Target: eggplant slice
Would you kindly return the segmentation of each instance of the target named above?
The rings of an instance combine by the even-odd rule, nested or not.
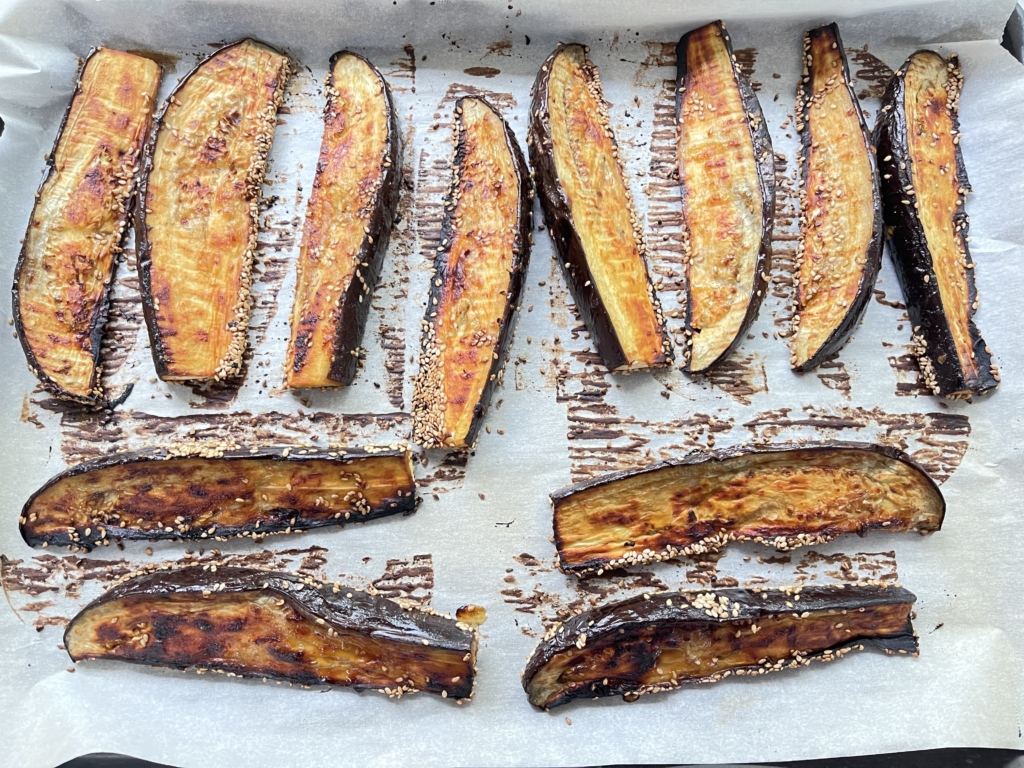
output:
[[[407,607],[381,597],[285,573],[226,566],[208,570],[195,566],[132,577],[117,585],[82,610],[67,627],[63,642],[72,660],[110,659],[145,665],[218,672],[241,677],[261,677],[304,685],[329,685],[379,690],[395,697],[420,691],[458,699],[473,697],[477,634],[465,624],[436,613]]]
[[[621,695],[629,702],[644,694],[673,690],[685,683],[711,683],[732,675],[755,676],[807,665],[813,660],[832,661],[851,651],[872,647],[891,653],[917,655],[918,645],[911,621],[911,609],[916,596],[901,587],[875,585],[762,589],[728,589],[700,592],[668,592],[646,595],[583,612],[549,631],[528,662],[522,681],[531,704],[546,709],[564,704],[574,699]]]
[[[606,570],[717,550],[734,540],[752,540],[783,550],[826,542],[848,533],[863,535],[872,530],[933,532],[940,529],[946,505],[936,483],[901,450],[873,444],[834,442],[815,445],[784,444],[767,447],[741,447],[707,453],[696,451],[677,461],[658,463],[642,469],[613,473],[567,487],[552,494],[555,542],[562,571],[583,573]]]
[[[545,218],[579,312],[607,369],[614,371],[628,371],[667,366],[673,358],[660,304],[653,289],[646,259],[646,241],[619,159],[596,66],[588,59],[583,45],[560,45],[545,62],[534,83],[529,148]]]
[[[117,261],[125,235],[143,146],[147,137],[161,73],[159,65],[148,58],[100,47],[86,59],[47,164],[45,178],[38,192],[18,262],[13,290],[13,317],[29,366],[47,392],[57,397],[89,406],[103,406],[105,398],[100,385],[100,351]]]
[[[683,35],[677,47],[677,159],[682,190],[684,228],[687,241],[685,259],[686,308],[684,370],[702,374],[731,353],[756,317],[768,284],[775,201],[775,176],[772,143],[757,97],[735,60],[730,38],[719,20]]]
[[[969,222],[965,209],[966,196],[970,188],[959,144],[961,137],[957,113],[963,78],[956,55],[945,59],[934,51],[922,50],[914,53],[890,79],[874,131],[882,183],[882,196],[891,251],[913,329],[914,350],[925,383],[935,395],[956,399],[983,393],[998,386],[999,376],[989,350],[972,319],[978,305],[973,263],[967,245]]]
[[[456,104],[454,175],[445,205],[446,214],[432,274],[430,295],[423,324],[422,350],[413,398],[414,440],[427,448],[447,447],[466,451],[474,445],[482,420],[505,363],[512,336],[530,251],[532,193],[529,173],[514,134],[497,111],[482,98],[462,98]]]
[[[797,94],[796,124],[802,144],[797,160],[802,183],[800,194],[801,259],[797,285],[791,365],[796,371],[810,372],[844,345],[869,304],[881,262],[882,244],[882,208],[870,137],[851,80],[838,26],[833,23],[804,33],[804,70]]]
[[[170,454],[163,450],[116,453],[77,465],[49,480],[24,506],[19,522],[23,539],[32,546],[61,545],[84,551],[119,540],[206,539],[221,541],[229,537],[287,533],[414,512],[416,501],[411,454],[406,450],[391,450],[327,452],[311,449],[274,448],[220,451],[196,446]]]
[[[266,164],[289,71],[288,57],[261,43],[246,39],[216,51],[181,81],[168,98],[146,148],[137,223],[140,287],[157,375],[167,381],[210,382],[236,378],[242,370],[251,304],[252,266],[257,243],[259,203]]]
[[[398,125],[390,90],[381,74],[368,61],[355,53],[341,52],[332,56],[325,86],[327,101],[319,160],[307,210],[299,258],[286,368],[287,384],[293,388],[343,387],[352,383],[358,367],[360,347],[372,296],[379,278],[397,206],[401,181],[401,155]]]

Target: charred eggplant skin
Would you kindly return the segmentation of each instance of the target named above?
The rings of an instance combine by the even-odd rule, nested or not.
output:
[[[959,398],[984,393],[998,386],[999,378],[990,351],[972,319],[979,302],[968,244],[969,218],[965,209],[966,193],[971,189],[959,141],[958,101],[961,78],[958,59],[954,55],[946,59],[947,67],[956,79],[956,93],[947,104],[952,130],[954,166],[945,172],[954,175],[960,192],[950,224],[966,264],[967,314],[970,341],[977,370],[975,375],[968,374],[961,364],[949,319],[943,305],[930,247],[915,202],[925,203],[918,198],[909,202],[906,190],[914,189],[913,168],[909,139],[913,117],[907,115],[905,78],[912,63],[919,56],[941,56],[933,51],[922,49],[911,55],[889,81],[874,130],[874,139],[879,167],[884,215],[892,259],[905,299],[913,331],[914,347],[925,383],[936,396]]]
[[[73,661],[108,658],[131,663],[180,669],[219,670],[243,677],[266,677],[304,685],[348,685],[357,690],[376,689],[395,695],[417,690],[457,699],[471,698],[475,681],[476,633],[450,618],[418,609],[407,610],[392,600],[286,573],[220,565],[215,571],[194,566],[170,570],[161,570],[128,578],[85,607],[65,628],[64,645]],[[202,607],[187,611],[184,622],[157,621],[143,642],[133,637],[124,643],[112,625],[109,638],[87,636],[96,613],[117,603],[152,605],[155,612],[176,602],[193,601],[199,605],[221,596],[238,596],[240,606],[268,598],[294,612],[293,625],[301,620],[331,630],[329,634],[357,635],[378,646],[403,647],[405,670],[393,670],[391,677],[402,681],[402,672],[414,671],[419,659],[426,659],[432,654],[445,655],[446,664],[457,664],[461,673],[452,677],[428,673],[424,687],[411,688],[394,681],[392,689],[380,681],[389,679],[385,668],[374,681],[366,677],[339,681],[317,673],[314,640],[308,633],[304,638],[312,648],[299,653],[284,653],[277,657],[278,666],[258,669],[221,658],[217,642],[230,642],[230,637],[220,637],[215,618],[204,617]],[[210,639],[184,653],[179,649],[190,642],[183,631],[192,622]],[[283,640],[279,637],[261,637],[255,642],[275,645]],[[120,653],[109,645],[115,643],[124,651]]]

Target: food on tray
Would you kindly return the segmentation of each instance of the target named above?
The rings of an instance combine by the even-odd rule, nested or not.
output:
[[[218,50],[187,75],[169,96],[147,145],[137,214],[140,285],[157,374],[166,381],[211,382],[239,376],[247,340],[260,196],[266,165],[289,70],[288,57],[261,43],[247,39]]]
[[[936,483],[902,451],[885,446],[862,443],[834,443],[740,447],[715,452],[694,452],[678,460],[658,463],[644,468],[603,475],[552,493],[555,541],[562,569],[568,572],[595,572],[717,550],[734,540],[754,540],[783,550],[826,542],[848,533],[864,534],[872,530],[933,532],[941,528],[946,505]]]
[[[152,108],[160,81],[160,66],[148,58],[100,47],[86,59],[52,151],[47,158],[45,178],[39,190],[18,261],[13,290],[13,318],[30,367],[49,394],[93,407],[105,404],[100,382],[100,351],[118,255],[123,242],[143,146],[149,130]]]
[[[801,180],[800,198],[801,256],[797,287],[794,332],[791,340],[792,366],[797,371],[811,371],[845,344],[868,306],[881,262],[882,244],[882,208],[869,134],[850,78],[849,67],[836,23],[804,33],[804,72],[797,91],[796,125],[801,139],[798,163]]]
[[[672,358],[671,346],[648,270],[642,222],[636,212],[619,158],[596,66],[587,57],[583,45],[560,45],[544,63],[534,85],[528,145],[546,222],[580,314],[606,367],[614,371],[629,371],[668,365]]]
[[[414,440],[426,447],[472,448],[505,361],[511,341],[530,249],[532,193],[529,172],[513,133],[496,110],[481,98],[463,98],[456,103],[454,174],[446,202],[440,243],[437,247],[423,327],[420,367],[413,397]]]
[[[546,709],[577,699],[621,695],[629,702],[644,694],[672,690],[685,683],[711,683],[732,675],[753,676],[840,658],[850,651],[873,647],[892,653],[917,655],[918,643],[910,620],[915,595],[897,586],[843,585],[791,587],[779,589],[728,589],[700,592],[664,592],[648,594],[583,612],[551,628],[530,659],[522,678],[530,703]]]
[[[341,586],[283,573],[227,566],[193,567],[163,570],[127,579],[87,606],[68,624],[63,642],[72,660],[111,659],[139,664],[225,673],[242,677],[261,677],[305,685],[332,685],[379,690],[393,696],[422,691],[462,700],[473,696],[477,634],[471,627],[448,617]]]
[[[733,56],[730,38],[721,22],[715,22],[683,35],[677,47],[677,159],[682,190],[684,227],[687,238],[685,261],[686,309],[684,368],[691,373],[702,373],[731,353],[755,318],[768,284],[775,199],[775,176],[772,143],[757,97]]]
[[[291,387],[333,387],[351,384],[356,373],[364,328],[387,248],[401,185],[400,135],[390,91],[382,75],[366,60],[355,53],[343,52],[333,55],[325,86],[327,94],[323,138],[305,222],[299,257],[286,367],[287,384]]]
[[[989,350],[972,319],[979,302],[973,272],[975,266],[967,247],[969,220],[964,205],[970,187],[961,153],[958,105],[963,79],[956,55],[946,59],[932,51],[924,50],[914,53],[893,76],[887,88],[874,132],[888,235],[891,241],[893,259],[908,309],[915,352],[924,382],[936,395],[962,399],[998,387],[999,378]]]
[[[399,513],[411,513],[417,504],[410,452],[394,449],[329,451],[315,449],[271,448],[219,451],[211,448],[190,446],[169,452],[162,449],[111,454],[79,464],[54,477],[26,502],[19,520],[22,537],[32,546],[60,545],[87,551],[120,540],[201,539],[220,540],[230,537],[286,533],[349,522],[362,522]]]

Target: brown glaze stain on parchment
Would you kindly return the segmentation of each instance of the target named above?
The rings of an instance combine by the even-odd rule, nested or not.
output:
[[[860,88],[857,92],[858,99],[874,98],[881,99],[887,85],[893,74],[893,70],[886,64],[869,52],[866,45],[861,49],[845,48],[851,64],[852,73]]]
[[[507,113],[517,106],[517,101],[511,93],[494,91],[469,84],[453,83],[448,87],[444,96],[438,104],[439,108],[452,107],[459,98],[466,97],[478,97],[484,99],[498,110],[502,115],[507,117]],[[491,77],[501,72],[495,69],[489,74],[473,72],[467,69],[465,73],[486,77]],[[472,68],[474,70],[486,70],[491,71],[492,68]],[[447,178],[445,189],[447,190]]]
[[[507,57],[511,55],[512,44],[512,40],[504,40],[491,43],[487,45],[487,52],[483,58],[486,58],[491,55],[503,56]]]
[[[805,583],[809,581],[817,581],[820,575],[841,582],[854,583],[862,581],[898,582],[898,577],[896,557],[894,551],[871,553],[861,552],[850,555],[845,553],[823,554],[812,549],[802,554],[800,561],[795,569],[796,577],[793,583]]]
[[[905,353],[898,355],[888,355],[887,359],[890,366],[896,375],[897,381],[895,395],[902,397],[932,397],[932,392],[924,383],[916,357],[913,353],[911,345],[900,345]]]
[[[432,555],[415,555],[409,559],[388,559],[383,575],[371,582],[377,593],[383,597],[409,600],[424,605],[429,604],[434,586],[434,575]]]
[[[755,92],[761,90],[762,84],[752,79],[754,75],[757,56],[757,50],[751,46],[747,48],[734,49],[734,56],[742,74],[746,77]]]
[[[751,405],[751,399],[755,394],[768,391],[764,360],[757,352],[741,356],[735,352],[732,356],[714,366],[708,373],[694,379],[695,383],[705,381],[727,394],[742,405]]]
[[[791,334],[794,309],[796,280],[799,269],[799,200],[795,170],[791,175],[788,171],[788,160],[785,154],[775,152],[775,171],[776,181],[775,214],[772,241],[771,295],[780,300],[778,308],[772,307],[774,323],[778,329],[776,333],[779,338],[786,338]]]
[[[413,45],[405,45],[402,50],[405,55],[389,63],[389,68],[380,68],[393,92],[403,92],[407,91],[415,93],[416,73],[417,68],[415,51]]]
[[[493,67],[481,66],[474,66],[463,70],[464,74],[476,77],[491,78],[501,73],[501,70]]]
[[[126,248],[118,260],[117,275],[111,290],[108,316],[101,346],[101,380],[104,391],[111,397],[116,397],[130,382],[116,376],[135,351],[143,321],[143,317],[137,269],[136,253],[134,248]]]
[[[816,377],[828,388],[838,392],[847,400],[851,400],[851,379],[843,362],[839,360],[837,352],[821,363],[815,371]]]

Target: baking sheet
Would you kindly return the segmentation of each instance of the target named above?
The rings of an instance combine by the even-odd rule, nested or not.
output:
[[[849,2],[817,5],[814,17],[791,2],[718,4],[743,65],[756,83],[775,146],[780,180],[793,177],[795,136],[791,123],[803,28],[838,19],[870,125],[886,74],[921,44],[961,54],[966,82],[961,104],[964,155],[975,191],[968,201],[981,302],[977,320],[1003,372],[999,392],[971,404],[939,402],[919,387],[898,286],[887,258],[864,322],[836,360],[812,375],[791,374],[784,334],[789,324],[795,229],[792,182],[779,187],[772,290],[750,335],[724,370],[702,382],[672,371],[618,378],[596,369],[545,233],[537,231],[519,324],[504,381],[475,454],[466,459],[432,452],[417,472],[424,503],[414,516],[301,535],[219,544],[219,554],[177,543],[99,550],[84,558],[31,550],[19,539],[15,520],[28,493],[69,463],[113,449],[212,437],[299,445],[406,440],[419,325],[449,171],[453,99],[481,91],[498,103],[524,147],[530,84],[557,39],[584,41],[600,69],[613,125],[647,231],[660,296],[671,317],[681,273],[679,195],[672,173],[674,45],[680,34],[711,19],[696,4],[548,3],[355,2],[333,7],[312,2],[13,2],[0,3],[0,114],[8,125],[0,143],[0,273],[10,278],[36,186],[82,56],[95,44],[154,52],[169,69],[161,93],[219,42],[251,34],[288,50],[302,66],[289,87],[268,170],[246,382],[239,390],[197,391],[156,381],[136,294],[137,276],[131,247],[119,272],[104,364],[110,390],[135,385],[130,398],[112,414],[84,415],[58,405],[37,389],[10,328],[1,337],[0,549],[8,608],[0,605],[0,765],[48,766],[90,751],[120,752],[181,766],[232,764],[287,766],[325,763],[475,765],[560,765],[778,760],[953,746],[1021,747],[1023,607],[1017,576],[1022,478],[1019,446],[1024,368],[1013,325],[1024,278],[1024,186],[1017,168],[1024,146],[1024,69],[996,44],[1013,2]],[[141,564],[186,557],[281,566],[417,599],[447,613],[470,601],[486,607],[476,698],[463,706],[422,695],[395,701],[373,693],[326,692],[93,662],[69,673],[59,626],[111,579]],[[754,545],[731,546],[724,559],[654,565],[588,588],[554,571],[547,493],[570,481],[702,447],[799,436],[879,441],[903,447],[941,479],[949,507],[943,531],[929,538],[875,535],[783,555]],[[866,654],[757,680],[735,679],[626,704],[616,699],[577,704],[543,715],[528,705],[517,678],[545,623],[587,605],[664,587],[836,580],[850,575],[897,579],[918,595],[919,659]],[[332,393],[286,391],[282,368],[301,225],[320,139],[321,86],[329,55],[345,46],[368,56],[390,80],[401,119],[407,187],[367,330],[368,359],[355,387]]]

